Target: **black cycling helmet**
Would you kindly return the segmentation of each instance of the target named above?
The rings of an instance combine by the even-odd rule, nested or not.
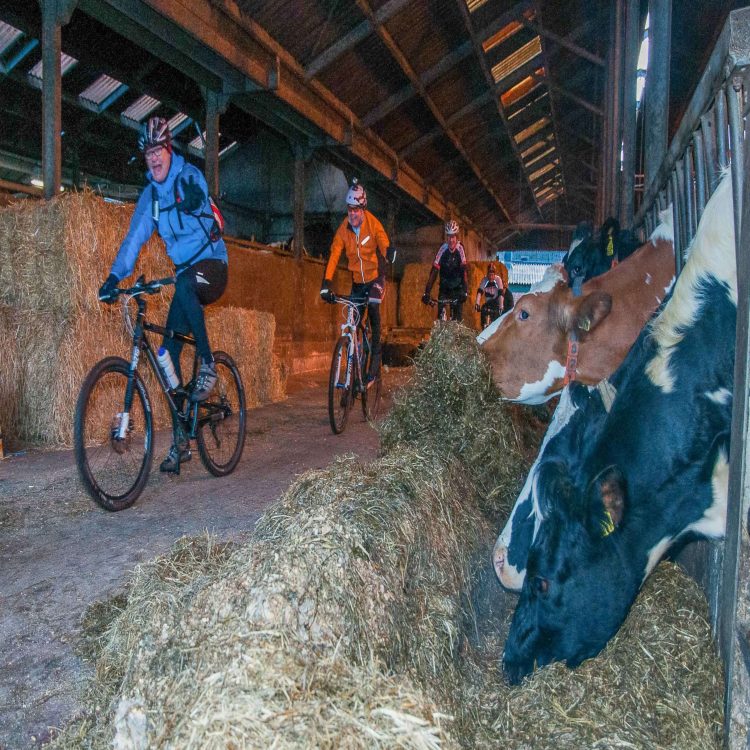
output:
[[[168,151],[172,152],[172,138],[167,119],[159,117],[151,117],[142,127],[138,142],[139,149],[143,152],[156,146],[164,146]]]

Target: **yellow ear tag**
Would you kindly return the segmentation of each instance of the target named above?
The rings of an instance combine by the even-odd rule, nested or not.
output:
[[[608,241],[606,251],[607,256],[613,256],[614,254],[613,238],[610,234]]]
[[[589,331],[591,327],[591,322],[589,318],[584,318],[579,322],[578,326],[581,330],[585,331]]]
[[[613,520],[609,511],[605,510],[606,519],[603,519],[600,524],[602,531],[602,537],[606,537],[615,531],[615,526]]]

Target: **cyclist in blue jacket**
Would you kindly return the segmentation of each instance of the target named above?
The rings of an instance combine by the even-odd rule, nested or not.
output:
[[[206,329],[203,306],[218,300],[226,287],[228,255],[210,200],[206,179],[200,170],[173,151],[171,134],[166,119],[152,116],[143,127],[138,142],[146,162],[148,184],[137,202],[128,233],[120,247],[107,278],[99,291],[99,300],[112,303],[112,292],[120,281],[132,273],[142,247],[156,230],[164,241],[167,253],[175,266],[176,279],[175,290],[166,321],[166,328],[182,333],[192,333],[201,362],[191,398],[196,402],[206,399],[216,383],[216,371]],[[182,463],[191,457],[183,436],[175,434],[175,443],[160,467],[163,472],[177,470],[177,453]],[[181,342],[165,337],[163,345],[168,350],[181,383],[180,363]]]

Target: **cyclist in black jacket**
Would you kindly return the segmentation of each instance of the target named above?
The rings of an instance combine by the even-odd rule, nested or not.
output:
[[[475,310],[481,313],[481,324],[483,328],[513,307],[513,296],[508,287],[503,284],[502,277],[496,273],[496,266],[491,262],[487,269],[487,275],[483,278],[477,291],[475,303]],[[483,294],[486,302],[480,306],[480,301]]]
[[[458,241],[459,225],[454,219],[445,224],[446,241],[440,246],[433,263],[422,300],[427,305],[431,304],[430,293],[439,272],[440,277],[439,288],[439,297],[457,300],[451,306],[451,320],[462,321],[462,307],[468,295],[468,287],[467,266],[464,246]],[[437,317],[440,318],[445,303],[439,303]]]

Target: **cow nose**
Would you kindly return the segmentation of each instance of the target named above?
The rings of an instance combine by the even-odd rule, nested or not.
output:
[[[496,544],[493,551],[493,564],[498,577],[502,582],[502,577],[507,556],[507,549],[505,545],[501,544]]]

